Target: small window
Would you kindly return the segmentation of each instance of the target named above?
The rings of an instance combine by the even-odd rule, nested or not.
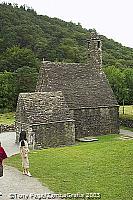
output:
[[[90,41],[88,41],[88,50],[90,47]]]
[[[98,41],[98,48],[100,48],[100,41]]]

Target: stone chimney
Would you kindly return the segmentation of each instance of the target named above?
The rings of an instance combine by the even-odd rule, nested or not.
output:
[[[88,62],[94,66],[98,68],[101,68],[102,66],[102,51],[101,47],[102,45],[100,37],[96,32],[97,31],[92,31],[90,34],[90,39],[88,41]]]

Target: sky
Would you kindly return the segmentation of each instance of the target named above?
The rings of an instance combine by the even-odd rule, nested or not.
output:
[[[116,42],[120,42],[122,45],[133,48],[133,21],[132,23],[133,17],[133,0],[36,0],[5,0],[5,1],[5,2],[16,3],[19,5],[24,5],[24,4],[34,9],[37,13],[38,14],[42,15],[46,15],[50,17],[56,17],[68,22],[71,21],[75,23],[79,23],[81,24],[83,28],[90,29],[96,29],[98,33],[110,38],[114,39]],[[0,0],[0,3],[4,1]]]

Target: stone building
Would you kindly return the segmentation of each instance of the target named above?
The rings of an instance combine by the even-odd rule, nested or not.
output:
[[[102,69],[102,58],[101,41],[99,36],[95,32],[91,33],[91,37],[88,41],[88,64],[72,63],[63,63],[43,62],[43,63],[40,69],[39,76],[36,88],[36,93],[32,93],[33,97],[35,94],[37,99],[39,98],[39,94],[41,94],[43,107],[41,108],[42,112],[40,116],[39,112],[41,105],[39,102],[37,103],[38,109],[36,112],[38,117],[38,122],[35,121],[36,126],[34,125],[34,121],[28,121],[28,126],[31,126],[32,133],[33,131],[35,135],[40,134],[36,140],[36,144],[38,142],[39,138],[44,137],[48,140],[49,136],[49,132],[54,129],[51,128],[47,131],[42,125],[47,123],[50,128],[51,125],[51,120],[45,121],[48,115],[45,109],[46,102],[49,102],[49,94],[55,94],[59,92],[63,100],[63,105],[59,99],[59,104],[63,106],[61,114],[56,113],[59,119],[54,118],[55,125],[57,121],[63,121],[64,124],[68,119],[69,123],[69,135],[72,140],[66,144],[70,144],[74,143],[74,137],[77,138],[86,136],[106,134],[119,133],[118,112],[119,107],[111,88]],[[19,130],[22,128],[22,121],[20,111],[22,108],[21,100],[24,99],[24,96],[27,96],[27,100],[23,103],[25,106],[27,101],[27,107],[23,113],[26,115],[30,106],[30,101],[33,102],[30,99],[30,94],[21,94],[18,101],[16,122]],[[29,115],[23,117],[24,120],[28,118],[33,118],[34,112],[34,108]],[[51,137],[55,138],[54,135],[60,135],[61,128],[57,129],[59,130],[54,131]],[[69,114],[69,117],[65,114],[63,119],[62,116],[65,110],[66,107]],[[60,137],[58,144],[59,146],[61,144],[62,138]],[[65,132],[61,132],[64,133],[64,137],[68,134]],[[62,129],[66,126],[67,125],[63,124]],[[59,110],[58,109],[54,103],[55,109]],[[45,95],[45,100],[43,97],[43,92]],[[49,145],[40,145],[44,147]],[[55,112],[51,112],[53,116]],[[32,134],[28,132],[27,128],[28,135]]]
[[[43,147],[54,147],[63,145],[67,145],[74,144],[75,142],[75,127],[71,112],[69,110],[61,91],[56,91],[58,92],[44,92],[24,93],[20,93],[18,100],[17,108],[16,113],[16,122],[17,142],[18,140],[19,134],[21,130],[25,130],[27,133],[28,142],[36,148]]]

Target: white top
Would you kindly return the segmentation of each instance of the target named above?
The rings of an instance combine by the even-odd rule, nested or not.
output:
[[[25,146],[21,146],[21,140],[20,143],[20,154],[24,156],[25,157],[29,156],[28,155],[29,150],[28,146],[28,142],[24,140],[24,142]]]

